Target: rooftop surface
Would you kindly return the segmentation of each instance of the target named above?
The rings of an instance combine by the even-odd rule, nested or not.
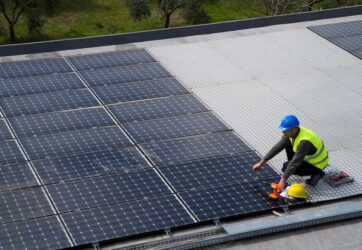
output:
[[[185,86],[232,128],[250,145],[263,156],[280,137],[280,133],[277,128],[281,117],[289,113],[297,114],[303,126],[313,129],[322,137],[330,151],[331,163],[346,171],[355,178],[355,182],[338,188],[333,188],[322,182],[314,188],[307,190],[312,202],[327,201],[361,194],[362,129],[361,125],[362,113],[362,61],[358,58],[313,32],[306,27],[335,23],[362,21],[362,15],[355,16],[282,25],[206,35],[113,46],[38,54],[3,57],[0,61],[12,61],[28,59],[87,54],[142,48],[146,49]],[[360,233],[361,219],[357,220],[317,227],[233,243],[234,245],[224,245],[215,249],[239,249],[243,247],[254,249],[277,247],[283,249],[296,248],[331,249],[343,247],[357,249],[361,247]],[[275,169],[280,169],[285,156],[281,154],[271,161]],[[352,201],[344,200],[317,206],[319,210],[324,206],[342,206]],[[302,211],[307,211],[312,208],[306,208]],[[301,181],[299,178],[291,181]]]

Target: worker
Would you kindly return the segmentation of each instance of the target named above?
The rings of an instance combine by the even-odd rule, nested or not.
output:
[[[322,140],[312,131],[299,125],[299,121],[295,115],[286,115],[282,120],[279,128],[282,132],[283,136],[261,160],[253,166],[253,171],[258,171],[268,161],[285,149],[288,161],[283,164],[282,170],[283,174],[278,184],[281,190],[284,190],[285,181],[293,174],[300,176],[309,176],[311,177],[304,182],[311,186],[315,186],[325,174],[323,170],[328,164],[329,160],[328,151]]]

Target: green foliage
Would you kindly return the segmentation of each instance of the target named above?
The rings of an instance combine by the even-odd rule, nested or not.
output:
[[[185,19],[188,23],[195,24],[207,23],[210,22],[210,17],[206,10],[204,8],[205,3],[210,1],[192,0],[188,0],[185,5],[184,16]],[[215,0],[209,3],[214,4],[217,2]]]
[[[150,1],[148,0],[126,0],[126,4],[129,9],[130,13],[131,16],[134,20],[139,21],[150,16],[151,14],[151,8]]]
[[[37,29],[37,23],[29,25],[27,15],[23,13],[14,27],[17,37],[17,42],[25,42],[54,39],[60,39],[121,33],[164,28],[165,22],[165,18],[160,6],[160,0],[149,0],[150,14],[136,22],[134,20],[127,5],[127,1],[138,1],[136,0],[35,0],[38,1],[44,1],[42,12],[39,12],[42,18],[41,29]],[[186,5],[175,10],[170,17],[170,26],[175,27],[197,23],[201,23],[206,20],[209,22],[216,22],[234,20],[256,17],[265,16],[265,10],[261,0],[199,0],[204,3],[200,6],[206,12],[207,16],[202,17],[202,12],[199,12],[195,15],[188,13]],[[334,7],[362,4],[362,0],[339,0],[340,4],[335,0],[324,0],[323,2],[313,5],[313,10],[324,9]],[[8,23],[0,11],[0,44],[4,44],[9,43],[9,30]],[[190,11],[198,10],[192,8]],[[32,28],[33,32],[29,32]]]

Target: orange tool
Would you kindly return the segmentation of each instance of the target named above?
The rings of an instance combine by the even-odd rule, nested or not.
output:
[[[273,183],[275,182],[271,183],[271,186],[273,189],[271,193],[269,193],[269,198],[274,199],[275,199],[275,200],[279,198],[279,192],[283,191],[282,190],[282,187],[277,183]]]

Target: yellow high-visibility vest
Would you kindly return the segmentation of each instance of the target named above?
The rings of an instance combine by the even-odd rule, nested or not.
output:
[[[293,147],[293,151],[296,152],[299,145],[301,141],[306,140],[313,144],[316,149],[317,149],[315,154],[311,155],[306,155],[303,160],[311,164],[320,169],[324,169],[328,164],[329,160],[328,150],[318,135],[317,135],[312,131],[303,127],[299,126],[300,130],[299,134],[298,135],[295,139],[289,138]]]

